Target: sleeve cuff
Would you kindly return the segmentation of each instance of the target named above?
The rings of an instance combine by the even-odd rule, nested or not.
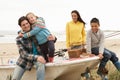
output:
[[[27,38],[27,34],[23,34],[25,35],[22,37]]]
[[[38,56],[36,54],[34,57],[34,61],[37,61]]]

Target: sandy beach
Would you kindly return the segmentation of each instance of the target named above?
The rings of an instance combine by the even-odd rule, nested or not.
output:
[[[14,55],[19,55],[18,50],[18,49],[15,43],[0,43],[0,56],[6,55],[7,56],[14,56],[12,55],[16,56]],[[116,53],[117,57],[118,55],[120,59],[120,48],[119,50],[120,46],[120,39],[106,39],[105,42],[105,48],[106,48]],[[66,47],[65,41],[58,41],[60,42],[56,42],[55,45],[56,50],[61,49],[67,48]]]
[[[13,58],[18,58],[19,55],[17,45],[14,43],[0,43],[0,65],[3,64],[5,65],[8,64],[9,57],[10,59]],[[105,42],[105,48],[106,48],[116,53],[116,54],[119,58],[120,60],[120,48],[119,50],[120,46],[120,39],[106,39]],[[58,41],[60,42],[56,42],[55,45],[56,51],[60,49],[62,49],[66,48],[66,44],[65,41]]]
[[[18,49],[15,43],[0,43],[0,65],[6,65],[10,62],[7,60],[14,58],[12,59],[16,58],[17,59],[19,55],[18,50]],[[105,42],[105,48],[106,48],[116,53],[116,54],[119,58],[120,60],[120,48],[119,50],[120,46],[120,39],[106,39]],[[56,42],[55,44],[56,50],[61,49],[62,49],[66,48],[65,41],[59,41],[61,42]],[[112,73],[116,70],[114,66],[109,63],[108,62],[107,68],[111,74],[112,71]],[[96,77],[97,77],[98,80],[99,80],[99,79],[98,75],[93,76]],[[93,71],[93,72],[97,73],[94,71]]]
[[[8,58],[12,58],[10,57],[17,58],[19,56],[18,49],[15,43],[0,43],[0,58],[1,60],[0,59],[0,64],[3,64],[1,63],[6,64],[8,63]],[[120,48],[119,50],[120,46],[120,41],[119,43],[120,39],[106,39],[105,42],[105,48],[106,48],[116,53],[116,54],[120,59]],[[60,41],[55,43],[56,50],[67,48],[66,47],[65,41]],[[3,61],[4,62],[1,62],[2,59]],[[4,60],[3,59],[4,57]]]

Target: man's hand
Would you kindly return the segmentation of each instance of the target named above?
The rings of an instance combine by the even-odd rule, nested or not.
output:
[[[98,57],[101,59],[103,59],[103,54],[101,53],[99,53]]]
[[[38,56],[37,61],[42,63],[45,64],[46,63],[45,59],[41,56]]]
[[[21,32],[17,35],[20,37],[23,37],[23,34]]]

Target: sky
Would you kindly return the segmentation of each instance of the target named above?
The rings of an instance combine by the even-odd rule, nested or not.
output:
[[[78,10],[82,18],[86,23],[86,29],[90,29],[90,25],[89,24],[90,20],[94,17],[96,17],[100,20],[101,28],[101,29],[106,30],[120,30],[120,12],[119,7],[120,9],[119,0],[0,0],[0,30],[3,30],[16,31],[20,30],[20,27],[18,25],[18,21],[19,17],[24,16],[29,12],[32,12],[36,14],[36,15],[44,18],[46,23],[47,28],[51,31],[57,32],[64,31],[65,31],[66,23],[72,20],[71,17],[71,11],[74,10]]]

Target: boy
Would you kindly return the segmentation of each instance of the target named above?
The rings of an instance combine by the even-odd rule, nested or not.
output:
[[[93,18],[90,22],[91,28],[87,33],[87,53],[90,53],[92,55],[98,55],[99,56],[101,61],[100,62],[100,63],[97,73],[101,76],[103,80],[107,80],[107,76],[106,76],[102,73],[105,68],[106,64],[110,59],[112,62],[118,70],[119,72],[120,70],[120,62],[118,61],[118,57],[116,57],[115,53],[111,51],[107,50],[109,49],[104,48],[104,35],[103,31],[99,29],[100,25],[99,20],[97,18]]]

